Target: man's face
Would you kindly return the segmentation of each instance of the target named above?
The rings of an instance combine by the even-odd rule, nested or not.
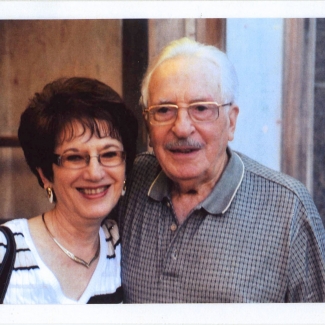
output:
[[[186,182],[193,182],[197,184],[209,182],[222,172],[227,157],[226,150],[228,142],[233,139],[238,111],[238,107],[232,106],[220,107],[218,120],[210,122],[193,122],[188,114],[187,106],[194,102],[211,101],[225,104],[220,96],[218,69],[212,62],[198,58],[178,57],[165,61],[153,73],[149,86],[149,106],[163,104],[175,104],[179,106],[177,118],[174,123],[166,125],[149,125],[150,143],[162,168],[169,178],[177,183]]]

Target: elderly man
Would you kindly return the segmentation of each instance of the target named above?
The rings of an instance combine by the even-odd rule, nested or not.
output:
[[[268,302],[312,302],[325,300],[325,234],[321,220],[312,200],[304,186],[294,179],[264,167],[251,159],[230,149],[227,143],[233,139],[239,110],[235,101],[237,85],[236,75],[225,54],[214,47],[203,45],[185,38],[168,45],[148,69],[142,84],[142,102],[150,139],[154,154],[145,153],[138,156],[132,177],[127,180],[128,188],[121,205],[120,214],[122,221],[122,277],[126,303],[141,303]]]

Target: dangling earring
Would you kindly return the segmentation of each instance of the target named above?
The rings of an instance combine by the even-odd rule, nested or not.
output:
[[[50,203],[53,203],[53,190],[49,187],[46,189],[48,197]]]
[[[124,180],[122,191],[121,195],[124,196],[126,191],[126,180]]]

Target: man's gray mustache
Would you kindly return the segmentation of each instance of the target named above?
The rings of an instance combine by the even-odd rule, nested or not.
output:
[[[184,147],[189,147],[199,149],[200,149],[204,146],[201,143],[191,139],[182,139],[170,142],[169,142],[163,147],[168,150],[173,150]]]

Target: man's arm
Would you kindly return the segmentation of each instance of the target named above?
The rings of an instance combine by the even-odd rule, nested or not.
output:
[[[288,266],[288,290],[286,298],[287,302],[325,302],[325,231],[320,217],[311,199],[311,197],[305,205],[300,200],[295,206],[295,210],[293,216],[290,233],[290,252]]]

